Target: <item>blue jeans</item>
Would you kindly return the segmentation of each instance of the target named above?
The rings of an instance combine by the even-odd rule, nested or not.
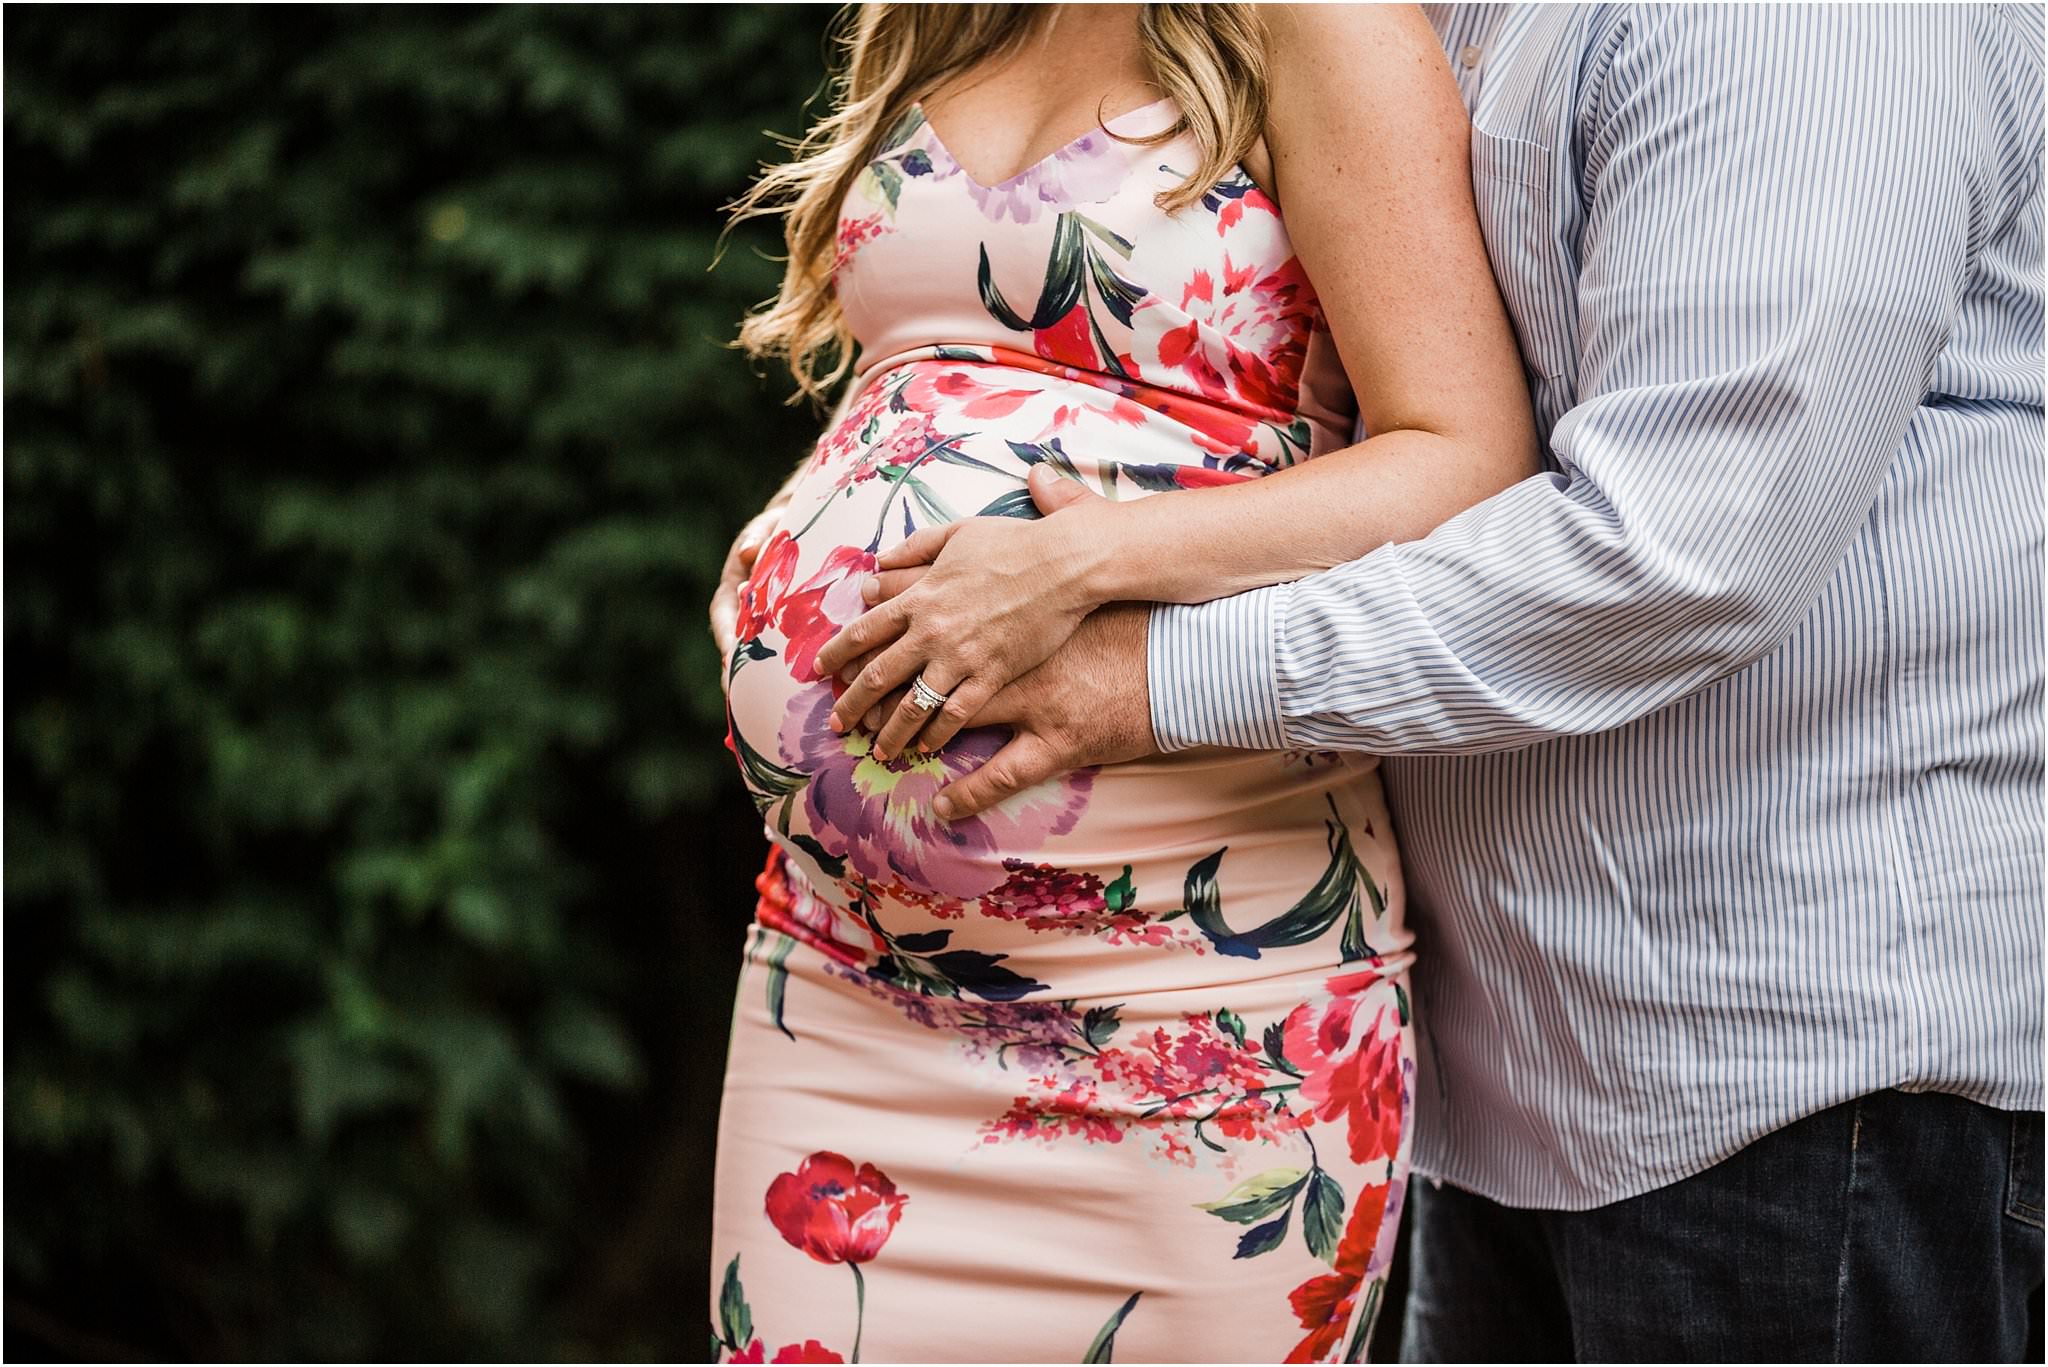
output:
[[[1581,1213],[1512,1209],[1459,1189],[1417,1178],[1411,1190],[1413,1279],[1403,1329],[1403,1359],[1412,1362],[1597,1361],[2041,1361],[2043,1116],[2003,1111],[1944,1094],[1885,1091],[1828,1109],[1772,1133],[1704,1172],[1650,1193]]]

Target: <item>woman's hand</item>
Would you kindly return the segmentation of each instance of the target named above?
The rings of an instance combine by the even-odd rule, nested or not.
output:
[[[943,706],[926,712],[908,695],[884,718],[874,751],[882,760],[893,758],[922,733],[922,749],[937,750],[974,718],[989,698],[1056,652],[1089,613],[1106,601],[1091,586],[1097,569],[1114,550],[1114,505],[1041,464],[1031,471],[1029,487],[1042,519],[972,518],[917,533],[880,557],[864,594],[873,607],[827,643],[816,658],[819,674],[840,673],[850,684],[836,704],[830,724],[842,732],[862,723],[864,715],[917,676],[947,699]]]

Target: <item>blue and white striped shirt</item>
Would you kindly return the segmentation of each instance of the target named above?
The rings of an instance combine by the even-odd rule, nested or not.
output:
[[[1552,467],[1413,541],[1304,580],[1204,605],[1155,608],[1149,649],[1154,724],[1163,746],[1343,747],[1380,753],[1403,850],[1420,955],[1417,1169],[1513,1205],[1585,1209],[1676,1182],[1805,1114],[1883,1087],[1942,1090],[2013,1110],[2043,1106],[2043,458],[2042,17],[2039,7],[1439,6],[1432,11],[1472,115],[1472,168],[1482,228],[1523,348]]]

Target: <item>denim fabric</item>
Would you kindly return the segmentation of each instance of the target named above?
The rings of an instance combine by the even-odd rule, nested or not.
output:
[[[1832,1107],[1778,1130],[1701,1173],[1638,1197],[1580,1212],[1511,1209],[1458,1188],[1417,1180],[1412,1191],[1414,1253],[1402,1355],[1410,1362],[1593,1361],[2041,1361],[2043,1113],[1999,1111],[1952,1095],[1892,1090]]]

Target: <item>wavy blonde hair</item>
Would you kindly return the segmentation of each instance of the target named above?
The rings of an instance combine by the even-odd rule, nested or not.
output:
[[[1009,57],[1044,30],[1053,7],[1041,4],[863,3],[844,7],[834,25],[834,43],[842,57],[829,81],[832,111],[791,147],[791,160],[768,168],[729,209],[729,225],[754,217],[781,216],[788,254],[779,294],[745,317],[737,344],[753,357],[784,356],[797,384],[791,403],[807,397],[819,403],[851,367],[854,346],[833,289],[837,226],[842,203],[887,136],[918,100],[985,62]],[[1143,4],[1139,24],[1143,54],[1155,82],[1173,98],[1182,115],[1173,127],[1135,142],[1155,142],[1191,131],[1202,157],[1186,180],[1156,197],[1168,213],[1194,203],[1250,152],[1264,129],[1268,89],[1262,26],[1252,5],[1225,3]]]

